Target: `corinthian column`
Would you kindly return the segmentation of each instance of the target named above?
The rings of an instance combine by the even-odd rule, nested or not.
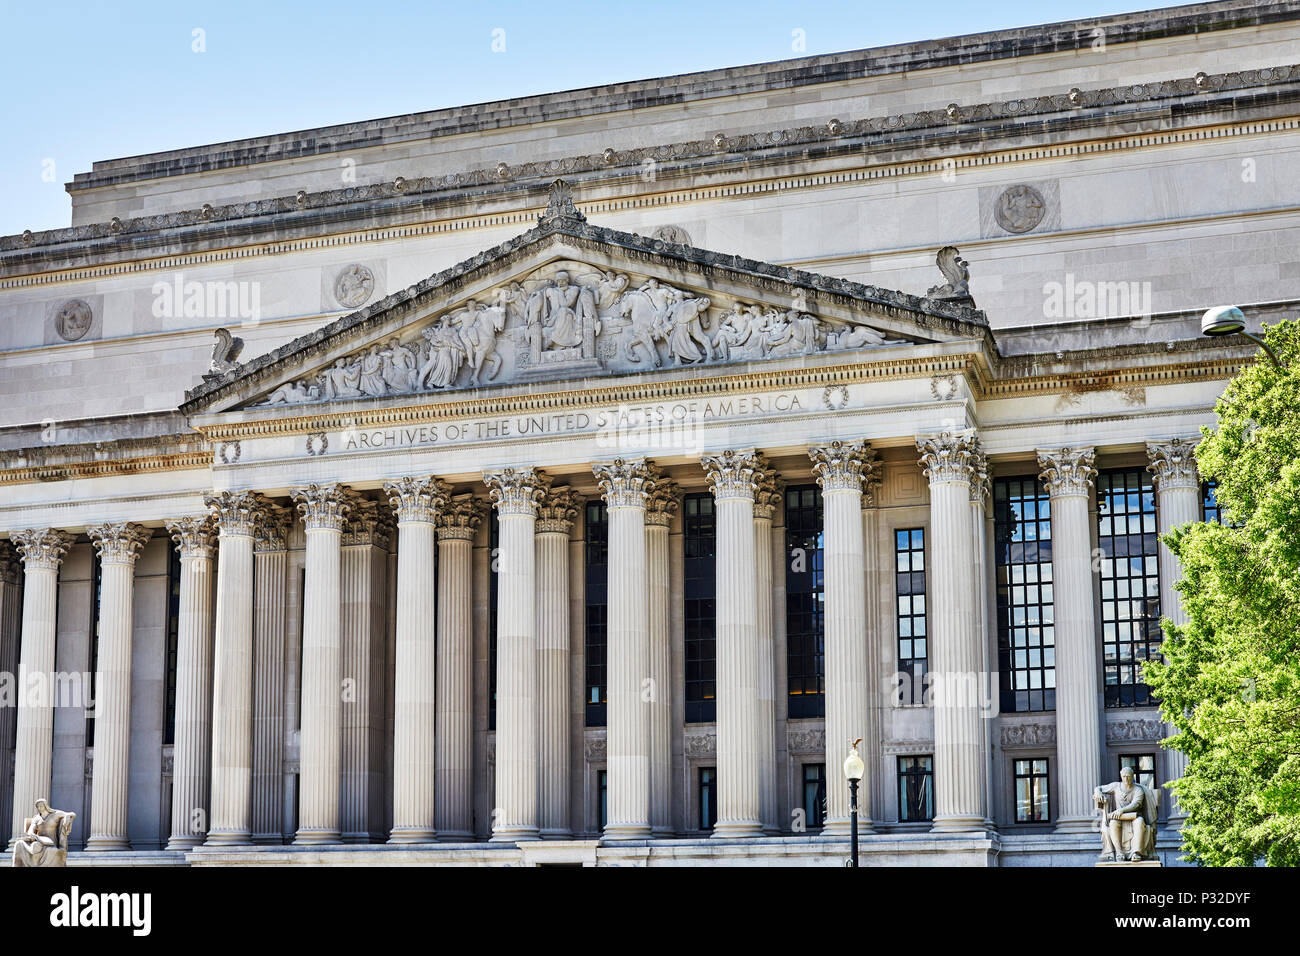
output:
[[[1176,438],[1168,442],[1148,443],[1149,469],[1154,476],[1157,493],[1157,512],[1161,536],[1178,527],[1203,520],[1203,507],[1200,480],[1194,455],[1199,440]],[[1176,625],[1186,624],[1187,616],[1181,606],[1180,596],[1173,586],[1183,577],[1181,563],[1162,540],[1158,552],[1162,616]],[[1187,768],[1187,754],[1170,748],[1167,752],[1167,776],[1169,781],[1180,778]],[[1169,806],[1169,819],[1172,826],[1181,826],[1186,816],[1174,798]],[[1167,725],[1167,733],[1171,735],[1177,731],[1172,725]]]
[[[569,798],[569,647],[570,625],[569,602],[569,536],[583,499],[570,488],[552,489],[538,507],[535,538],[537,579],[537,634],[539,791],[538,795],[540,834],[543,838],[562,838],[571,836]]]
[[[208,828],[213,620],[213,582],[212,559],[216,543],[216,529],[209,514],[168,520],[164,525],[173,538],[180,556],[180,584],[177,644],[173,786],[169,850],[187,850],[202,843]]]
[[[287,633],[286,605],[287,565],[287,536],[292,515],[288,509],[267,502],[262,520],[255,526],[254,571],[252,753],[251,818],[253,842],[280,844],[282,840],[284,801],[284,679]]]
[[[384,483],[384,489],[395,512],[398,532],[397,607],[395,647],[393,792],[394,810],[390,843],[425,843],[435,839],[435,631],[436,623],[433,581],[435,569],[435,524],[449,497],[444,481],[428,476]],[[438,600],[436,614],[443,614],[442,600]]]
[[[339,484],[312,484],[291,493],[305,521],[306,540],[303,637],[302,642],[302,720],[300,757],[299,824],[294,843],[302,845],[340,843],[341,680],[341,541],[343,526],[358,501],[353,491]]]
[[[846,786],[838,785],[840,768],[857,740],[868,737],[868,685],[867,634],[862,507],[862,478],[878,467],[874,450],[865,441],[849,442],[835,441],[808,449],[823,498],[823,521],[825,681],[825,706],[826,770],[831,782],[827,786],[827,810],[822,833],[826,836],[842,837],[851,833],[850,807]],[[870,767],[859,792],[870,794],[875,767]],[[859,832],[872,832],[868,815],[859,813]]]
[[[982,831],[985,819],[982,752],[984,731],[981,721],[979,688],[982,658],[974,604],[974,575],[971,561],[973,529],[971,525],[970,484],[973,474],[972,457],[979,453],[978,442],[972,431],[958,430],[917,438],[916,443],[930,488],[930,581],[931,683],[934,698],[935,776],[935,831]]]
[[[484,514],[482,501],[467,494],[452,498],[446,509],[438,514],[438,562],[435,815],[436,829],[440,839],[465,841],[474,839],[473,811],[474,791],[473,740],[474,728],[473,695],[473,608],[472,567],[473,543]]]
[[[716,597],[715,640],[717,663],[717,754],[719,786],[718,818],[713,835],[722,838],[755,837],[763,832],[759,818],[758,677],[757,611],[755,605],[755,583],[757,575],[754,530],[754,503],[761,460],[752,449],[701,456],[716,503]]]
[[[55,663],[55,630],[59,566],[74,540],[68,533],[51,529],[31,529],[10,534],[24,561],[23,609],[19,685],[28,692],[19,695],[16,729],[12,838],[24,833],[24,820],[34,812],[36,799],[49,797],[52,768],[53,693],[52,680]]]
[[[667,836],[674,832],[672,821],[672,712],[670,691],[672,685],[670,623],[671,599],[669,553],[669,529],[673,515],[679,508],[680,490],[674,481],[663,479],[656,482],[653,492],[648,496],[646,513],[648,634],[651,699],[648,704],[650,722],[649,739],[650,822],[653,836]]]
[[[127,835],[128,817],[131,680],[134,569],[137,554],[153,533],[148,529],[130,522],[104,524],[87,530],[100,555],[101,561],[95,713],[96,729],[90,834],[86,844],[86,851],[128,850],[130,846]]]
[[[646,535],[646,502],[658,476],[652,462],[642,458],[594,464],[593,469],[608,509],[608,605],[607,648],[608,660],[607,763],[608,772],[606,837],[613,839],[642,839],[650,837],[650,708],[642,691],[658,692],[648,682],[650,671]]]
[[[212,741],[211,816],[207,845],[234,845],[250,843],[251,811],[252,745],[253,549],[255,527],[264,517],[265,498],[255,492],[224,492],[204,498],[214,515],[219,534],[215,652],[212,685]]]
[[[18,673],[22,588],[22,565],[14,544],[9,541],[0,541],[0,673],[14,675]],[[16,725],[16,707],[3,705],[0,709],[0,821],[13,818],[12,794],[13,788],[9,772],[13,755],[13,742]]]
[[[499,519],[498,597],[497,602],[496,799],[493,811],[493,842],[511,842],[538,838],[537,658],[535,603],[536,592],[535,529],[537,509],[550,486],[550,478],[531,467],[506,469],[483,475]]]
[[[757,486],[754,505],[755,589],[757,667],[757,706],[756,743],[759,785],[759,818],[765,833],[775,834],[780,832],[776,758],[775,659],[773,608],[773,563],[771,559],[772,519],[782,493],[783,482],[759,455],[760,470],[755,475]]]
[[[1100,778],[1100,697],[1097,667],[1089,502],[1094,475],[1094,449],[1077,447],[1038,452],[1041,479],[1050,496],[1056,669],[1058,796],[1057,831],[1083,832],[1096,830],[1092,792]]]

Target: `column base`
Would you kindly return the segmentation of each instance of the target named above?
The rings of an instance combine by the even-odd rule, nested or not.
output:
[[[825,838],[850,838],[852,834],[851,821],[847,818],[831,818],[824,821],[819,836]],[[859,817],[857,827],[859,836],[868,835],[875,833],[870,820]]]
[[[761,823],[756,820],[734,820],[715,823],[713,839],[737,839],[762,837],[763,829]]]
[[[296,834],[292,845],[299,846],[322,845],[338,844],[342,843],[340,831],[333,829],[314,829],[300,828]]]
[[[1057,820],[1054,832],[1059,833],[1086,833],[1099,834],[1100,821],[1098,817],[1088,816],[1086,817],[1062,817]]]
[[[204,840],[203,836],[196,836],[186,835],[178,836],[174,835],[168,839],[165,849],[168,851],[187,851],[202,845]]]
[[[615,824],[607,825],[602,832],[600,839],[614,841],[641,840],[650,839],[652,832],[648,823],[628,823],[624,824]]]
[[[539,840],[539,830],[535,827],[514,826],[516,827],[503,827],[494,831],[488,842],[501,843]]]
[[[213,846],[237,846],[252,845],[251,833],[247,830],[214,830],[207,833],[204,845]]]
[[[120,837],[98,835],[90,837],[83,849],[87,852],[100,852],[127,851],[131,849],[129,841]]]
[[[949,815],[935,818],[930,833],[958,833],[985,832],[984,819],[982,815]]]
[[[433,843],[439,835],[433,828],[415,827],[394,827],[386,841],[390,844],[406,844]]]
[[[541,840],[572,840],[572,831],[567,828],[542,828],[539,832]]]

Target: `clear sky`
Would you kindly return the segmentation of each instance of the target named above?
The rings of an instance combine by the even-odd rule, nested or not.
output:
[[[624,4],[534,0],[526,3],[440,2],[221,0],[210,2],[155,0],[65,3],[54,0],[0,0],[0,55],[5,87],[0,107],[0,234],[68,226],[71,206],[64,185],[94,161],[543,92],[1157,7],[1160,0],[913,0],[909,2],[794,2],[675,0]]]

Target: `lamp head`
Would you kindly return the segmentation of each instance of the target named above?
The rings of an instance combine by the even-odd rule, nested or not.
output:
[[[858,752],[857,745],[861,740],[860,738],[851,745],[851,749],[843,764],[843,768],[846,779],[853,781],[861,781],[865,771],[865,766]]]
[[[1245,317],[1240,309],[1234,306],[1219,306],[1211,309],[1204,313],[1201,325],[1203,335],[1215,337],[1241,333],[1246,327]]]

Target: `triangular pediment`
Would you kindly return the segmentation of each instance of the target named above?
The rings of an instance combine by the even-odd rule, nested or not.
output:
[[[987,328],[982,314],[970,308],[592,226],[577,216],[544,219],[538,228],[209,380],[189,393],[181,410],[196,413],[259,407],[371,401],[404,396],[685,368],[795,359],[824,352],[856,353],[982,337]]]

